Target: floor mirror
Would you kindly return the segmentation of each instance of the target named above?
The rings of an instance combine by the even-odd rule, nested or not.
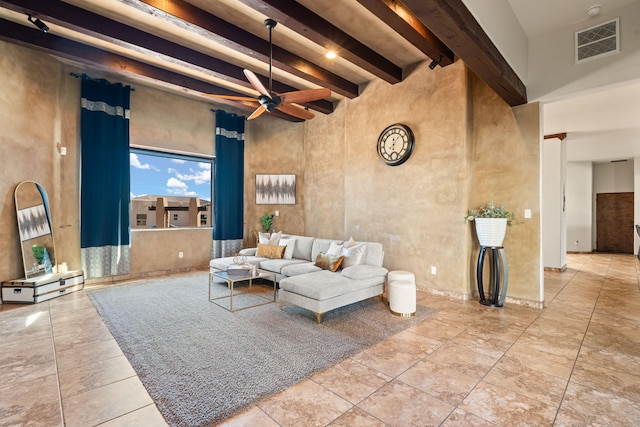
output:
[[[53,233],[48,199],[45,189],[39,184],[32,181],[23,181],[15,189],[15,201],[24,269],[26,278],[52,273],[56,263],[56,257]]]

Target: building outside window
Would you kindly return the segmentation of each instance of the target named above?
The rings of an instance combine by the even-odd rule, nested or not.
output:
[[[203,227],[210,227],[209,219],[213,217],[211,204],[213,159],[211,158],[132,148],[130,149],[131,197],[130,212],[132,228]]]
[[[136,226],[139,227],[146,227],[147,223],[147,215],[145,214],[136,214]]]

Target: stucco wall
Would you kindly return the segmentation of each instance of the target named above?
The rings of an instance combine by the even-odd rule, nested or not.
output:
[[[385,247],[385,267],[414,271],[419,286],[468,297],[473,293],[474,236],[463,219],[468,208],[486,200],[505,201],[515,210],[532,209],[535,218],[510,229],[506,241],[512,277],[509,296],[537,301],[540,293],[539,212],[539,115],[537,104],[511,109],[459,61],[452,66],[429,71],[426,62],[407,72],[406,80],[393,86],[377,80],[363,88],[359,98],[341,101],[333,114],[294,124],[265,116],[247,124],[245,159],[245,245],[254,245],[253,231],[259,229],[259,218],[266,212],[280,211],[274,227],[285,232],[335,238],[380,241]],[[32,178],[45,186],[50,194],[59,260],[68,262],[70,268],[79,268],[78,177],[79,80],[69,76],[70,69],[51,58],[11,44],[0,43],[0,66],[8,72],[0,84],[0,122],[5,130],[0,137],[8,161],[2,172],[0,224],[8,231],[2,242],[1,280],[22,276],[12,190],[19,181]],[[131,143],[210,155],[215,121],[208,104],[133,83],[131,122]],[[132,236],[132,273],[141,274],[151,272],[205,267],[210,253],[210,230],[181,231],[146,231]],[[411,159],[401,166],[388,167],[377,158],[376,141],[382,129],[396,121],[410,126],[416,135],[416,147]],[[295,173],[297,177],[296,205],[255,205],[255,177],[256,173]],[[60,142],[68,148],[68,155],[61,159],[57,152]],[[431,265],[437,267],[437,275],[430,274]]]
[[[541,157],[540,109],[538,102],[512,108],[507,105],[491,90],[472,74],[473,115],[473,139],[472,176],[470,206],[477,206],[492,201],[498,205],[506,204],[517,216],[515,224],[508,228],[504,243],[509,265],[509,286],[508,297],[538,302],[543,300],[542,289],[540,285],[542,276],[541,251],[541,188],[540,183]],[[531,209],[532,218],[524,219],[524,209]],[[478,247],[474,239],[474,258]]]
[[[13,195],[16,184],[24,180],[34,180],[44,187],[49,195],[57,260],[68,263],[70,269],[80,269],[79,204],[79,140],[80,80],[69,75],[70,71],[80,72],[48,56],[10,43],[0,42],[0,67],[3,71],[0,87],[0,143],[4,166],[0,172],[0,225],[3,237],[0,241],[0,280],[8,280],[24,276]],[[213,155],[214,116],[208,104],[147,87],[118,78],[108,79],[132,85],[130,131],[131,143],[141,145],[209,155]],[[178,233],[171,231],[152,231],[140,236],[133,232],[131,249],[132,273],[137,274],[159,270],[166,271],[194,268],[206,268],[210,257],[211,229],[197,229]],[[67,156],[61,156],[59,150],[61,146],[67,147]],[[88,73],[93,76],[102,77],[98,72]],[[183,252],[183,259],[178,257],[179,250]]]
[[[402,82],[395,85],[374,81],[365,88],[357,99],[341,101],[332,115],[321,115],[303,124],[284,123],[268,118],[248,123],[246,217],[248,229],[257,228],[262,212],[279,210],[281,215],[276,221],[276,229],[291,233],[333,238],[379,241],[385,247],[385,267],[393,270],[400,269],[414,271],[419,287],[470,297],[475,288],[475,265],[474,236],[464,218],[468,208],[490,200],[503,200],[521,215],[525,208],[533,210],[534,218],[510,231],[507,243],[512,279],[509,295],[513,298],[539,301],[540,295],[539,108],[537,104],[511,109],[460,62],[443,69],[429,70],[426,63],[418,66]],[[299,183],[296,206],[256,206],[251,182],[254,173],[297,173]],[[410,126],[416,137],[415,152],[406,163],[395,167],[386,166],[377,158],[376,140],[385,127],[397,121]],[[430,274],[431,266],[436,266],[437,275]]]

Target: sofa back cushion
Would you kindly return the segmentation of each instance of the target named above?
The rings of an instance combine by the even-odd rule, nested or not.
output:
[[[315,261],[319,253],[328,253],[329,250],[333,242],[338,243],[342,242],[328,239],[316,238],[313,243],[311,254],[312,260]]]
[[[290,236],[296,240],[293,253],[293,258],[305,260],[310,261],[315,260],[312,257],[312,248],[315,237],[295,236]]]
[[[364,260],[361,261],[361,264],[365,264],[370,265],[377,266],[381,267],[383,263],[384,255],[383,245],[379,243],[375,242],[365,242],[366,248],[364,254]]]

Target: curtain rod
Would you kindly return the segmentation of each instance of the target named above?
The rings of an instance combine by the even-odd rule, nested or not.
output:
[[[91,77],[85,74],[81,75],[77,74],[73,72],[68,73],[73,77],[78,78],[82,78],[83,76],[83,75],[88,79],[94,81],[107,80],[105,79],[100,79]],[[129,86],[131,92],[135,91],[135,89],[133,87]]]

